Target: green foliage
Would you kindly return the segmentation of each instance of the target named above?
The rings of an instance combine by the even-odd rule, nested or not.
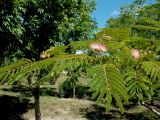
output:
[[[134,3],[123,8],[124,12],[122,10],[119,16],[115,18],[111,18],[108,23],[108,27],[104,29],[100,32],[97,34],[96,38],[107,46],[109,50],[108,51],[109,54],[108,59],[104,59],[106,60],[105,64],[109,64],[111,63],[115,65],[120,71],[122,75],[125,80],[128,94],[130,98],[131,99],[136,97],[139,102],[141,103],[145,101],[146,99],[151,100],[153,100],[159,89],[159,65],[158,67],[159,62],[154,61],[156,60],[159,61],[159,25],[159,21],[157,16],[159,16],[158,4],[149,5],[143,6],[143,1],[135,1]],[[139,50],[140,58],[136,60],[132,59],[131,54],[131,48],[135,48]],[[133,9],[135,8],[138,7],[138,11],[134,10]],[[129,26],[128,32],[125,26]],[[101,93],[99,90],[99,93],[96,93],[95,96]],[[110,38],[112,39],[108,39],[108,35]],[[135,12],[136,14],[131,14]],[[158,11],[153,11],[153,10],[157,10]],[[136,4],[135,6],[135,2],[137,2]],[[99,86],[103,86],[105,85],[101,85]],[[133,11],[132,13],[131,8]],[[150,14],[151,11],[151,16]],[[154,17],[155,14],[155,19]]]
[[[128,46],[130,46],[132,48],[142,49],[146,49],[151,43],[150,42],[147,38],[139,37],[131,37],[130,39],[126,41]]]
[[[5,57],[9,58],[12,62],[13,56],[16,53],[22,52],[16,59],[20,59],[24,57],[30,59],[35,58],[37,61],[41,52],[53,46],[65,44],[69,44],[72,41],[83,40],[87,40],[93,37],[93,31],[96,27],[95,22],[90,16],[90,13],[94,10],[95,6],[95,1],[93,0],[88,1],[86,0],[81,1],[73,0],[66,1],[56,0],[18,0],[14,0],[8,1],[0,1],[0,17],[1,15],[0,22],[1,20],[0,29],[0,40],[1,38],[0,45],[0,65],[4,61]]]
[[[140,13],[140,15],[136,21],[135,19],[135,23],[132,27],[133,34],[136,36],[139,36],[149,38],[158,39],[160,38],[159,34],[160,32],[159,28],[160,24],[159,19],[160,21],[159,16],[160,16],[159,7],[159,3],[155,3],[157,4],[152,4],[144,6],[143,7],[143,8]]]
[[[33,1],[28,1],[25,6],[26,10],[27,9],[25,13],[23,18],[24,20],[24,24],[26,29],[26,33],[27,33],[25,36],[26,40],[30,40],[32,44],[37,49],[35,53],[39,53],[44,50],[50,47],[50,46],[54,46],[57,44],[68,44],[72,41],[84,40],[88,40],[92,35],[92,31],[93,31],[95,27],[95,23],[90,16],[90,14],[93,10],[95,5],[95,1],[93,0],[89,1],[85,0],[81,1],[74,0],[70,1],[66,1],[53,0],[55,1],[49,0],[37,0]]]
[[[151,85],[150,79],[148,77],[141,73],[137,73],[134,69],[132,70],[128,70],[128,73],[127,71],[125,75],[124,73],[126,83],[127,83],[126,85],[130,96],[131,98],[137,96],[139,101],[144,101],[145,96],[147,96],[149,100],[151,100],[152,90],[150,89]]]
[[[84,51],[88,49],[90,49],[90,44],[97,41],[93,40],[89,40],[87,41],[74,41],[69,44],[70,47],[72,52],[76,52],[78,50],[84,50]]]
[[[74,91],[76,87],[76,83],[78,82],[78,77],[76,76],[77,75],[72,73],[67,79],[68,80],[65,80],[59,87],[59,89],[61,96],[65,97],[64,96],[68,97],[72,97],[69,95],[75,96],[76,92],[75,94],[76,91]]]
[[[20,18],[20,13],[24,11],[24,10],[21,5],[17,0],[12,0],[10,1],[8,0],[4,0],[0,2],[0,22],[0,41],[0,65],[3,59],[4,60],[5,57],[9,57],[9,55],[13,55],[17,50],[18,52],[22,44],[22,40],[21,38],[25,31],[25,30],[22,25]]]
[[[160,83],[160,74],[159,76],[160,68],[160,63],[156,61],[146,61],[148,62],[143,62],[142,68],[143,68],[146,73],[147,77],[148,75],[152,81],[151,89],[152,91],[152,96],[155,95],[157,95],[159,93]]]
[[[114,40],[117,41],[123,41],[125,39],[129,38],[131,33],[131,29],[129,28],[104,28],[102,31],[96,34],[96,39],[100,40],[101,38],[103,42],[104,40],[108,41]]]
[[[120,8],[120,15],[119,13],[118,17],[114,18],[111,17],[107,22],[107,25],[105,26],[112,28],[121,28],[128,27],[132,27],[132,25],[134,25],[136,20],[140,17],[140,14],[143,9],[144,3],[145,5],[146,0],[134,0],[133,3],[129,4],[130,5],[125,5]]]
[[[159,33],[160,33],[160,29],[158,27],[154,27],[139,25],[134,25],[132,28],[134,35],[136,35],[137,37],[137,35],[142,37],[151,38],[160,38]]]
[[[5,69],[10,69],[9,71],[2,71],[1,74],[1,78],[3,78],[2,83],[6,83],[6,82],[10,84],[13,83],[18,80],[22,79],[26,79],[31,76],[35,78],[38,74],[40,78],[33,81],[32,82],[33,86],[37,84],[42,84],[42,83],[51,79],[56,75],[60,73],[63,70],[77,69],[78,70],[83,67],[93,66],[94,65],[99,67],[93,68],[91,69],[93,77],[93,81],[91,83],[91,89],[95,92],[93,96],[98,98],[97,100],[100,104],[102,101],[104,97],[107,110],[108,111],[110,110],[112,99],[115,99],[117,104],[119,107],[122,113],[124,112],[123,103],[122,104],[123,99],[127,104],[128,102],[128,98],[127,91],[125,87],[125,83],[121,74],[116,67],[112,64],[106,64],[105,60],[107,60],[106,58],[101,56],[101,54],[95,58],[85,55],[80,55],[68,54],[64,52],[67,48],[64,46],[56,46],[44,52],[49,53],[54,56],[52,57],[44,60],[38,61],[32,61],[29,63],[25,64],[17,69],[13,67],[12,67],[14,63],[10,65],[5,67]],[[90,42],[91,43],[95,41],[87,41],[89,42],[85,44],[84,45],[85,41],[80,41],[81,44],[76,44],[70,43],[72,44],[68,45],[75,49],[73,50],[78,50],[82,48],[78,46],[88,45],[85,47],[89,49]],[[13,73],[13,74],[9,76],[5,73],[9,73],[7,74]],[[102,40],[102,42],[106,44],[110,41],[103,42]],[[15,70],[18,72],[13,72],[13,70]],[[92,87],[96,85],[98,86],[96,87]],[[116,49],[123,48],[121,47],[120,47]],[[93,70],[96,70],[96,72],[93,71],[92,71]],[[58,51],[59,50],[58,54],[56,51]],[[115,48],[112,52],[114,52]],[[45,73],[42,72],[45,71]],[[2,69],[3,70],[3,66]]]
[[[154,27],[160,27],[160,22],[150,18],[143,17],[139,19],[136,24],[139,25],[149,26]]]
[[[149,18],[155,20],[159,21],[160,19],[160,12],[159,11],[160,7],[160,3],[154,3],[156,4],[151,4],[143,7],[143,9],[140,14],[141,16]]]
[[[157,80],[158,82],[160,79],[160,73],[159,75],[160,69],[160,63],[155,61],[146,61],[148,62],[143,62],[143,66],[142,67],[146,72],[147,75],[151,75],[150,76],[153,80]]]
[[[141,103],[147,99],[152,100],[157,89],[159,84],[156,85],[150,78],[150,77],[145,75],[145,73],[142,68],[142,62],[151,60],[155,60],[155,50],[156,48],[158,53],[158,41],[151,40],[147,38],[143,37],[136,36],[131,36],[131,31],[133,34],[133,29],[127,28],[116,29],[112,28],[107,28],[97,33],[96,40],[94,41],[93,42],[99,42],[107,46],[108,50],[107,52],[103,54],[97,53],[95,57],[98,59],[97,63],[89,70],[92,80],[90,84],[91,89],[93,92],[93,98],[96,99],[99,104],[106,104],[106,108],[107,112],[110,108],[113,101],[113,99],[115,99],[117,104],[120,108],[122,113],[123,111],[123,103],[129,97],[125,97],[129,95],[131,99],[136,97],[139,102]],[[75,51],[77,50],[75,49],[88,49],[89,45],[92,43],[91,41],[86,42],[80,41],[78,45],[77,45],[75,41],[72,45]],[[140,54],[140,58],[138,60],[134,60],[131,55],[131,48],[135,48],[139,49]],[[118,74],[116,73],[117,69],[119,69],[120,73]],[[117,81],[121,81],[121,79],[123,84],[122,84]],[[116,92],[115,88],[118,89]],[[101,54],[99,55],[97,57],[97,54]],[[138,34],[138,31],[135,32]],[[107,54],[106,57],[104,54]],[[144,25],[140,25],[143,26],[144,28]]]
[[[67,46],[62,45],[58,45],[54,47],[50,47],[52,48],[46,50],[45,52],[48,54],[50,54],[52,56],[61,55],[66,54],[65,51],[66,53]]]
[[[32,82],[35,84],[39,83],[43,83],[45,81],[51,79],[49,78],[53,78],[54,74],[58,74],[59,73],[63,70],[71,67],[75,67],[81,65],[90,61],[92,61],[92,58],[84,55],[63,55],[61,56],[56,57],[52,58],[49,58],[44,60],[33,62],[29,60],[24,59],[24,60],[17,61],[16,64],[14,63],[7,66],[3,67],[0,69],[1,73],[1,83],[6,83],[6,82],[10,84],[25,77],[26,78],[31,74],[37,74],[37,70],[39,71],[38,74],[41,74],[40,70],[45,70],[49,71],[49,73],[42,77],[37,81]]]
[[[114,98],[122,113],[124,112],[124,110],[122,101],[123,99],[125,103],[128,103],[128,96],[127,91],[125,87],[125,82],[122,77],[122,76],[115,66],[112,64],[106,64],[102,65],[98,65],[90,69],[90,73],[92,74],[92,80],[90,84],[91,90],[94,91],[93,98],[97,98],[97,102],[99,103],[103,103],[103,100],[106,105],[106,110],[109,111],[111,107],[112,99]]]

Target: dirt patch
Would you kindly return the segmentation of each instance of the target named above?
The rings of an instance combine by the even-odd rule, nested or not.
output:
[[[69,99],[53,97],[41,97],[41,110],[42,120],[74,120],[86,120],[88,119],[84,118],[84,113],[80,110],[85,109],[86,109],[92,106],[93,102],[87,100],[71,99],[69,97]],[[30,110],[26,113],[24,114],[24,118],[28,120],[34,120],[34,109]]]

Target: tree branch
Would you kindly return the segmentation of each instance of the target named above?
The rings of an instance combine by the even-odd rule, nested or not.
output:
[[[159,112],[155,109],[144,102],[142,102],[143,107],[144,106],[155,113],[160,116],[160,112]]]

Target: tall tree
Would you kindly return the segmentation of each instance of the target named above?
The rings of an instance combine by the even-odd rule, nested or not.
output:
[[[20,14],[23,10],[23,9],[20,5],[20,3],[23,3],[22,0],[19,1],[15,0],[1,0],[0,3],[0,36],[0,63],[2,62],[5,57],[9,57],[9,55],[13,55],[14,53],[19,51],[22,41],[21,36],[24,32],[24,29],[21,22],[20,17],[21,14]]]
[[[94,0],[89,1],[85,0],[64,0],[66,1],[58,0],[28,0],[22,1],[15,0],[9,1],[1,1],[1,23],[0,28],[1,34],[1,58],[3,61],[4,56],[11,55],[15,56],[15,52],[17,52],[16,55],[20,57],[23,57],[39,59],[40,53],[51,46],[58,44],[69,44],[70,41],[79,40],[86,40],[90,39],[93,35],[93,31],[95,28],[95,21],[90,17],[90,13],[94,10],[95,4]]]
[[[1,38],[0,45],[1,49],[0,53],[1,65],[5,57],[10,58],[10,59],[19,57],[20,58],[24,57],[29,58],[34,58],[38,61],[40,58],[40,54],[45,50],[51,46],[54,46],[58,44],[68,45],[71,41],[86,40],[92,38],[92,34],[95,27],[95,21],[90,17],[90,13],[94,10],[95,4],[94,0],[87,1],[89,0],[19,0],[5,0],[0,2],[1,7],[0,8],[0,15],[2,16],[0,19],[1,24],[0,25],[0,40]],[[40,88],[39,84],[33,85],[32,81],[38,82],[41,77],[42,79],[41,71],[36,70],[30,74],[27,78],[30,87],[33,95],[35,99],[35,107],[36,119],[38,120],[40,119],[39,96],[39,90]]]
[[[140,17],[140,13],[142,10],[146,1],[147,0],[136,0],[134,1],[133,2],[133,3],[128,5],[122,6],[120,9],[120,15],[118,17],[114,18],[111,17],[107,22],[107,26],[110,27],[114,28],[119,27],[119,28],[131,26],[134,24],[135,20],[136,20]]]
[[[38,59],[40,53],[51,46],[58,44],[69,44],[70,41],[79,40],[89,40],[92,35],[92,33],[95,27],[95,22],[91,19],[90,14],[94,9],[95,4],[94,0],[90,1],[84,0],[67,0],[63,1],[59,0],[35,0],[33,1],[28,1],[24,6],[26,10],[23,14],[22,17],[25,30],[24,39],[26,50],[25,49],[26,57],[33,57],[37,59]],[[31,51],[33,56],[29,56]],[[35,48],[34,50],[32,49]]]

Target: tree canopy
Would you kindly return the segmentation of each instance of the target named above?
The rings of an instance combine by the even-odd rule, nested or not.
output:
[[[10,57],[14,58],[15,56],[21,58],[23,57],[39,59],[39,56],[42,51],[52,46],[59,44],[63,44],[68,45],[71,41],[86,40],[93,38],[93,31],[96,27],[95,22],[90,16],[90,14],[95,8],[95,1],[93,0],[89,1],[85,0],[34,0],[19,0],[21,1],[15,0],[5,0],[0,2],[1,9],[0,12],[1,17],[0,20],[1,21],[0,28],[0,39],[1,37],[0,46],[1,50],[0,55],[1,61],[6,57]]]

